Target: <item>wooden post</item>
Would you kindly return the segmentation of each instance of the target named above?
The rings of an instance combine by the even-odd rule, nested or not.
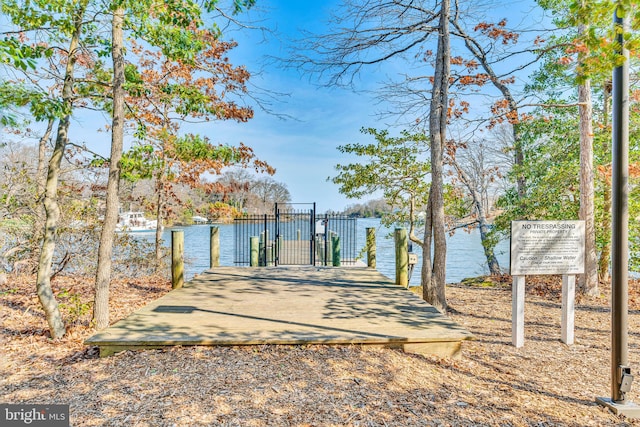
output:
[[[367,259],[367,266],[371,268],[376,268],[376,228],[366,228],[366,237]]]
[[[408,248],[407,231],[403,228],[396,228],[394,233],[395,241],[396,265],[396,284],[403,287],[408,287]]]
[[[270,234],[268,229],[266,229],[265,232],[264,249],[265,253],[265,257],[264,261],[263,266],[269,266],[271,263],[273,259],[273,244],[270,243]]]
[[[340,237],[336,234],[331,236],[332,242],[332,266],[337,267],[341,266],[341,258]]]
[[[213,225],[210,229],[210,268],[218,267],[220,264],[220,248],[219,231],[219,227]]]
[[[184,232],[181,230],[172,230],[171,237],[172,235],[172,289],[182,288],[184,281]]]
[[[265,266],[269,266],[272,265],[274,258],[274,246],[273,241],[271,244],[267,243],[266,246],[267,244],[265,251],[266,251],[266,255]]]
[[[561,340],[566,344],[571,346],[574,342],[575,314],[575,275],[567,275],[563,275],[562,292],[562,304],[561,327]]]
[[[321,265],[325,265],[325,261],[324,256],[325,253],[324,248],[324,238],[323,238],[316,236],[315,240],[315,244],[318,260],[320,264]]]
[[[255,267],[259,266],[260,262],[260,238],[257,236],[251,236],[250,239],[250,266]]]
[[[518,349],[524,345],[524,317],[525,283],[525,276],[513,276],[512,293],[512,344]]]
[[[266,252],[265,233],[261,232],[259,239],[259,257],[258,266],[265,266],[266,264],[266,258],[267,260]]]

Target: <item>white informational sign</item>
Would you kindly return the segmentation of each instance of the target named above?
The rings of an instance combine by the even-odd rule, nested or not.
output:
[[[524,344],[524,317],[525,275],[534,275],[563,274],[562,297],[561,340],[568,345],[573,344],[574,340],[575,284],[575,275],[584,273],[584,264],[585,228],[584,221],[513,221],[511,228],[511,274],[513,278],[512,295],[512,341],[514,346],[521,348]]]
[[[584,273],[584,262],[585,230],[584,221],[513,221],[511,228],[511,264],[510,271],[512,276],[529,275],[564,274],[571,275]]]

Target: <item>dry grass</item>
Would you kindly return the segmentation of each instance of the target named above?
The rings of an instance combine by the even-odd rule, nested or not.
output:
[[[44,318],[34,295],[32,278],[12,278],[0,288],[0,403],[70,403],[72,426],[192,426],[196,425],[265,426],[567,426],[640,425],[639,421],[619,419],[594,403],[595,396],[609,396],[610,324],[606,288],[600,298],[581,298],[576,307],[576,344],[568,347],[560,342],[559,280],[533,280],[526,301],[526,345],[519,350],[510,345],[511,323],[511,296],[508,282],[493,286],[453,285],[448,288],[451,317],[471,330],[477,340],[463,344],[463,359],[451,360],[412,355],[393,350],[364,350],[358,347],[289,347],[175,348],[165,351],[126,352],[106,359],[98,359],[96,349],[83,346],[82,341],[93,333],[89,327],[91,289],[89,280],[61,278],[54,285],[64,304],[63,310],[71,324],[66,338],[52,342],[47,336]],[[112,285],[112,319],[118,319],[170,289],[167,282],[157,278],[144,281],[121,281]],[[630,337],[630,359],[635,371],[639,358],[640,305],[635,303],[639,291],[634,283],[631,294]],[[635,388],[629,397],[638,400]]]

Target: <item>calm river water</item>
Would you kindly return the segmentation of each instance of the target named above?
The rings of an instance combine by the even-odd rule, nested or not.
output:
[[[468,233],[459,229],[454,236],[448,237],[447,258],[447,283],[458,282],[464,278],[477,276],[488,273],[478,230]],[[382,226],[379,219],[369,218],[357,219],[357,248],[363,248],[365,244],[366,228],[375,227],[377,231],[376,235],[377,251],[377,269],[386,276],[393,278],[395,274],[394,243],[392,234],[393,230]],[[184,230],[186,271],[187,280],[209,268],[209,233],[210,225],[196,225],[178,228]],[[233,225],[218,225],[220,232],[221,258],[221,266],[233,266],[234,236]],[[498,246],[496,254],[502,270],[508,270],[509,254],[508,242],[502,242]],[[420,285],[420,276],[421,251],[415,248],[419,260],[410,281],[411,285]],[[170,228],[164,234],[165,244],[170,245]],[[147,238],[152,238],[151,233]]]

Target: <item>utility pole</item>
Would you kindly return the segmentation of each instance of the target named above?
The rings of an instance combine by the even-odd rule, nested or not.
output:
[[[619,51],[618,53],[625,57],[624,63],[614,69],[612,81],[613,87],[612,142],[612,271],[611,279],[612,297],[611,382],[611,398],[597,398],[596,401],[616,414],[632,418],[640,418],[640,407],[627,400],[626,395],[631,389],[633,378],[628,359],[628,207],[629,99],[629,52],[624,46],[624,34],[628,29],[628,21],[625,10],[619,5],[614,13],[614,25]]]

